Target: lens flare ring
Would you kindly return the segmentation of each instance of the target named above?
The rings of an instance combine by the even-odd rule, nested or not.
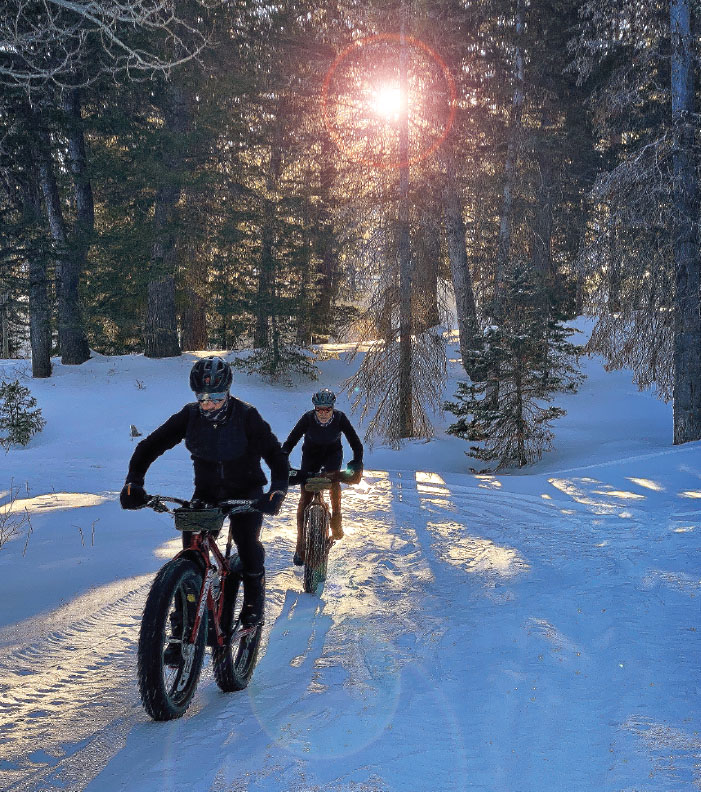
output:
[[[418,48],[438,65],[448,87],[449,95],[449,113],[441,134],[434,140],[432,144],[406,160],[384,161],[357,155],[353,152],[336,129],[329,113],[329,97],[331,81],[341,65],[352,53],[369,45],[383,42],[400,43],[402,37],[398,34],[379,34],[356,40],[344,48],[335,59],[325,76],[321,91],[323,121],[327,131],[338,147],[349,159],[379,168],[399,168],[418,164],[434,154],[446,139],[454,123],[456,112],[457,97],[455,82],[446,63],[435,51],[422,41],[412,36],[404,36],[406,44]]]

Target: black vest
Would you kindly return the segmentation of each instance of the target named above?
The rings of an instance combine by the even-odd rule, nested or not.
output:
[[[237,405],[232,398],[227,412],[228,416],[224,421],[212,422],[203,417],[197,404],[190,405],[190,413],[185,438],[185,444],[193,459],[197,458],[211,462],[230,462],[245,457],[249,449],[249,444],[245,424],[245,415],[243,409],[236,409]]]

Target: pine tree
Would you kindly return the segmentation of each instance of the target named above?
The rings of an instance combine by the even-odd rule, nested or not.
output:
[[[552,446],[551,422],[565,414],[560,407],[546,405],[557,391],[575,391],[581,378],[574,365],[578,348],[567,340],[572,331],[556,320],[549,319],[547,311],[543,311],[541,286],[528,267],[522,263],[515,263],[503,283],[503,297],[509,309],[500,325],[486,328],[481,364],[484,371],[499,371],[498,400],[488,398],[493,391],[490,381],[459,383],[456,401],[447,403],[445,407],[459,418],[447,431],[477,444],[470,447],[469,455],[481,460],[496,463],[495,469],[525,465],[537,460]]]
[[[26,446],[32,436],[40,431],[45,425],[46,421],[42,418],[40,409],[33,409],[36,405],[36,400],[31,394],[28,388],[21,385],[19,381],[3,382],[0,386],[0,445],[7,449],[14,445]]]

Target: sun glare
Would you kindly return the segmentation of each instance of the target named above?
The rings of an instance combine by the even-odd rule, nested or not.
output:
[[[399,86],[391,84],[384,84],[374,91],[372,99],[372,108],[375,114],[389,122],[395,122],[399,120],[402,109],[402,94]]]

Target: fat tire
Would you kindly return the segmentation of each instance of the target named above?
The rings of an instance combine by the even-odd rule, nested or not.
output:
[[[174,671],[173,685],[165,681],[164,650],[165,638],[174,599],[193,593],[198,597],[202,586],[203,576],[199,566],[188,558],[176,558],[164,566],[157,574],[146,601],[143,614],[138,647],[138,680],[142,703],[146,711],[154,720],[161,721],[174,719],[182,716],[188,708],[195,691],[203,661],[207,631],[207,613],[205,609],[195,644],[192,664],[188,675],[180,691],[175,685],[179,686],[184,668],[184,661]],[[184,614],[182,634],[187,635],[189,619]]]
[[[326,578],[330,543],[328,536],[329,532],[329,515],[327,509],[317,504],[313,504],[309,507],[305,535],[304,592],[315,594],[320,584],[324,582]]]
[[[217,684],[223,692],[235,692],[247,687],[256,662],[261,639],[262,624],[256,628],[255,632],[236,641],[227,640],[223,647],[214,646],[212,650],[213,673]],[[224,592],[225,599],[222,612],[221,626],[225,633],[230,634],[234,632],[238,622],[238,614],[243,596],[243,589],[240,563],[237,559],[232,562],[232,573],[227,576]]]

